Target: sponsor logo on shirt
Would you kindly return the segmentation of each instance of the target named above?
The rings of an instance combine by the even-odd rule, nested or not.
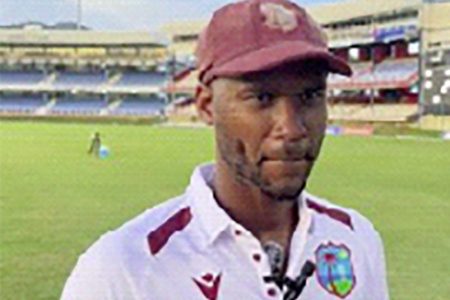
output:
[[[199,279],[193,278],[193,280],[196,284],[204,296],[209,300],[217,300],[218,294],[221,278],[221,274],[219,274],[215,276],[210,273],[208,273],[200,277]]]
[[[316,264],[316,274],[319,284],[328,292],[343,299],[347,297],[352,291],[356,283],[356,279],[351,259],[351,252],[349,248],[343,244],[337,245],[329,241],[327,244],[322,244],[315,250]]]

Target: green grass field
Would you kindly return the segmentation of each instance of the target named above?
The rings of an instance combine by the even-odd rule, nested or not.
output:
[[[213,159],[213,143],[211,131],[206,129],[182,129],[124,125],[91,125],[14,122],[0,122],[0,299],[58,299],[63,285],[79,254],[101,234],[116,227],[147,208],[183,191],[195,164]],[[450,143],[436,140],[401,140],[390,138],[328,137],[324,146],[322,156],[309,183],[309,190],[340,204],[356,208],[372,220],[383,236],[387,253],[391,300],[450,300],[450,216]],[[102,133],[104,144],[110,147],[112,154],[107,160],[98,160],[87,155],[90,136],[96,129]]]

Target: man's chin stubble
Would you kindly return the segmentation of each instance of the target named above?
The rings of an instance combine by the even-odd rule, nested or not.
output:
[[[302,193],[306,186],[306,180],[301,187],[294,192],[290,193],[284,193],[283,191],[277,192],[271,190],[263,187],[260,187],[261,192],[271,199],[272,199],[277,202],[293,202],[297,201],[301,193]]]

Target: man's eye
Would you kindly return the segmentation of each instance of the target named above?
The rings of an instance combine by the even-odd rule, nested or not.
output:
[[[321,90],[317,90],[313,91],[312,96],[313,98],[320,99],[325,98],[326,94],[326,90],[324,89],[319,89]]]
[[[259,93],[256,98],[258,99],[259,103],[264,105],[269,104],[275,99],[274,95],[270,93]]]
[[[298,94],[297,96],[301,103],[307,106],[312,106],[321,102],[325,97],[325,91],[324,89],[321,89],[317,90],[307,90],[302,93]]]

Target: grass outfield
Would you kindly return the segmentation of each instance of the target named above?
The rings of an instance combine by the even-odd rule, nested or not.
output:
[[[1,300],[18,299],[58,299],[64,282],[80,253],[103,233],[118,226],[135,215],[163,200],[183,192],[195,164],[213,159],[212,133],[205,129],[183,129],[120,125],[90,125],[13,122],[0,122],[0,282],[0,296]],[[321,159],[314,172],[309,185],[310,191],[346,206],[356,208],[372,220],[383,236],[387,253],[391,300],[450,300],[449,264],[450,242],[450,143],[441,141],[399,140],[389,138],[327,137]],[[110,147],[112,154],[109,159],[101,161],[87,155],[90,136],[96,130],[101,131],[104,143]]]

